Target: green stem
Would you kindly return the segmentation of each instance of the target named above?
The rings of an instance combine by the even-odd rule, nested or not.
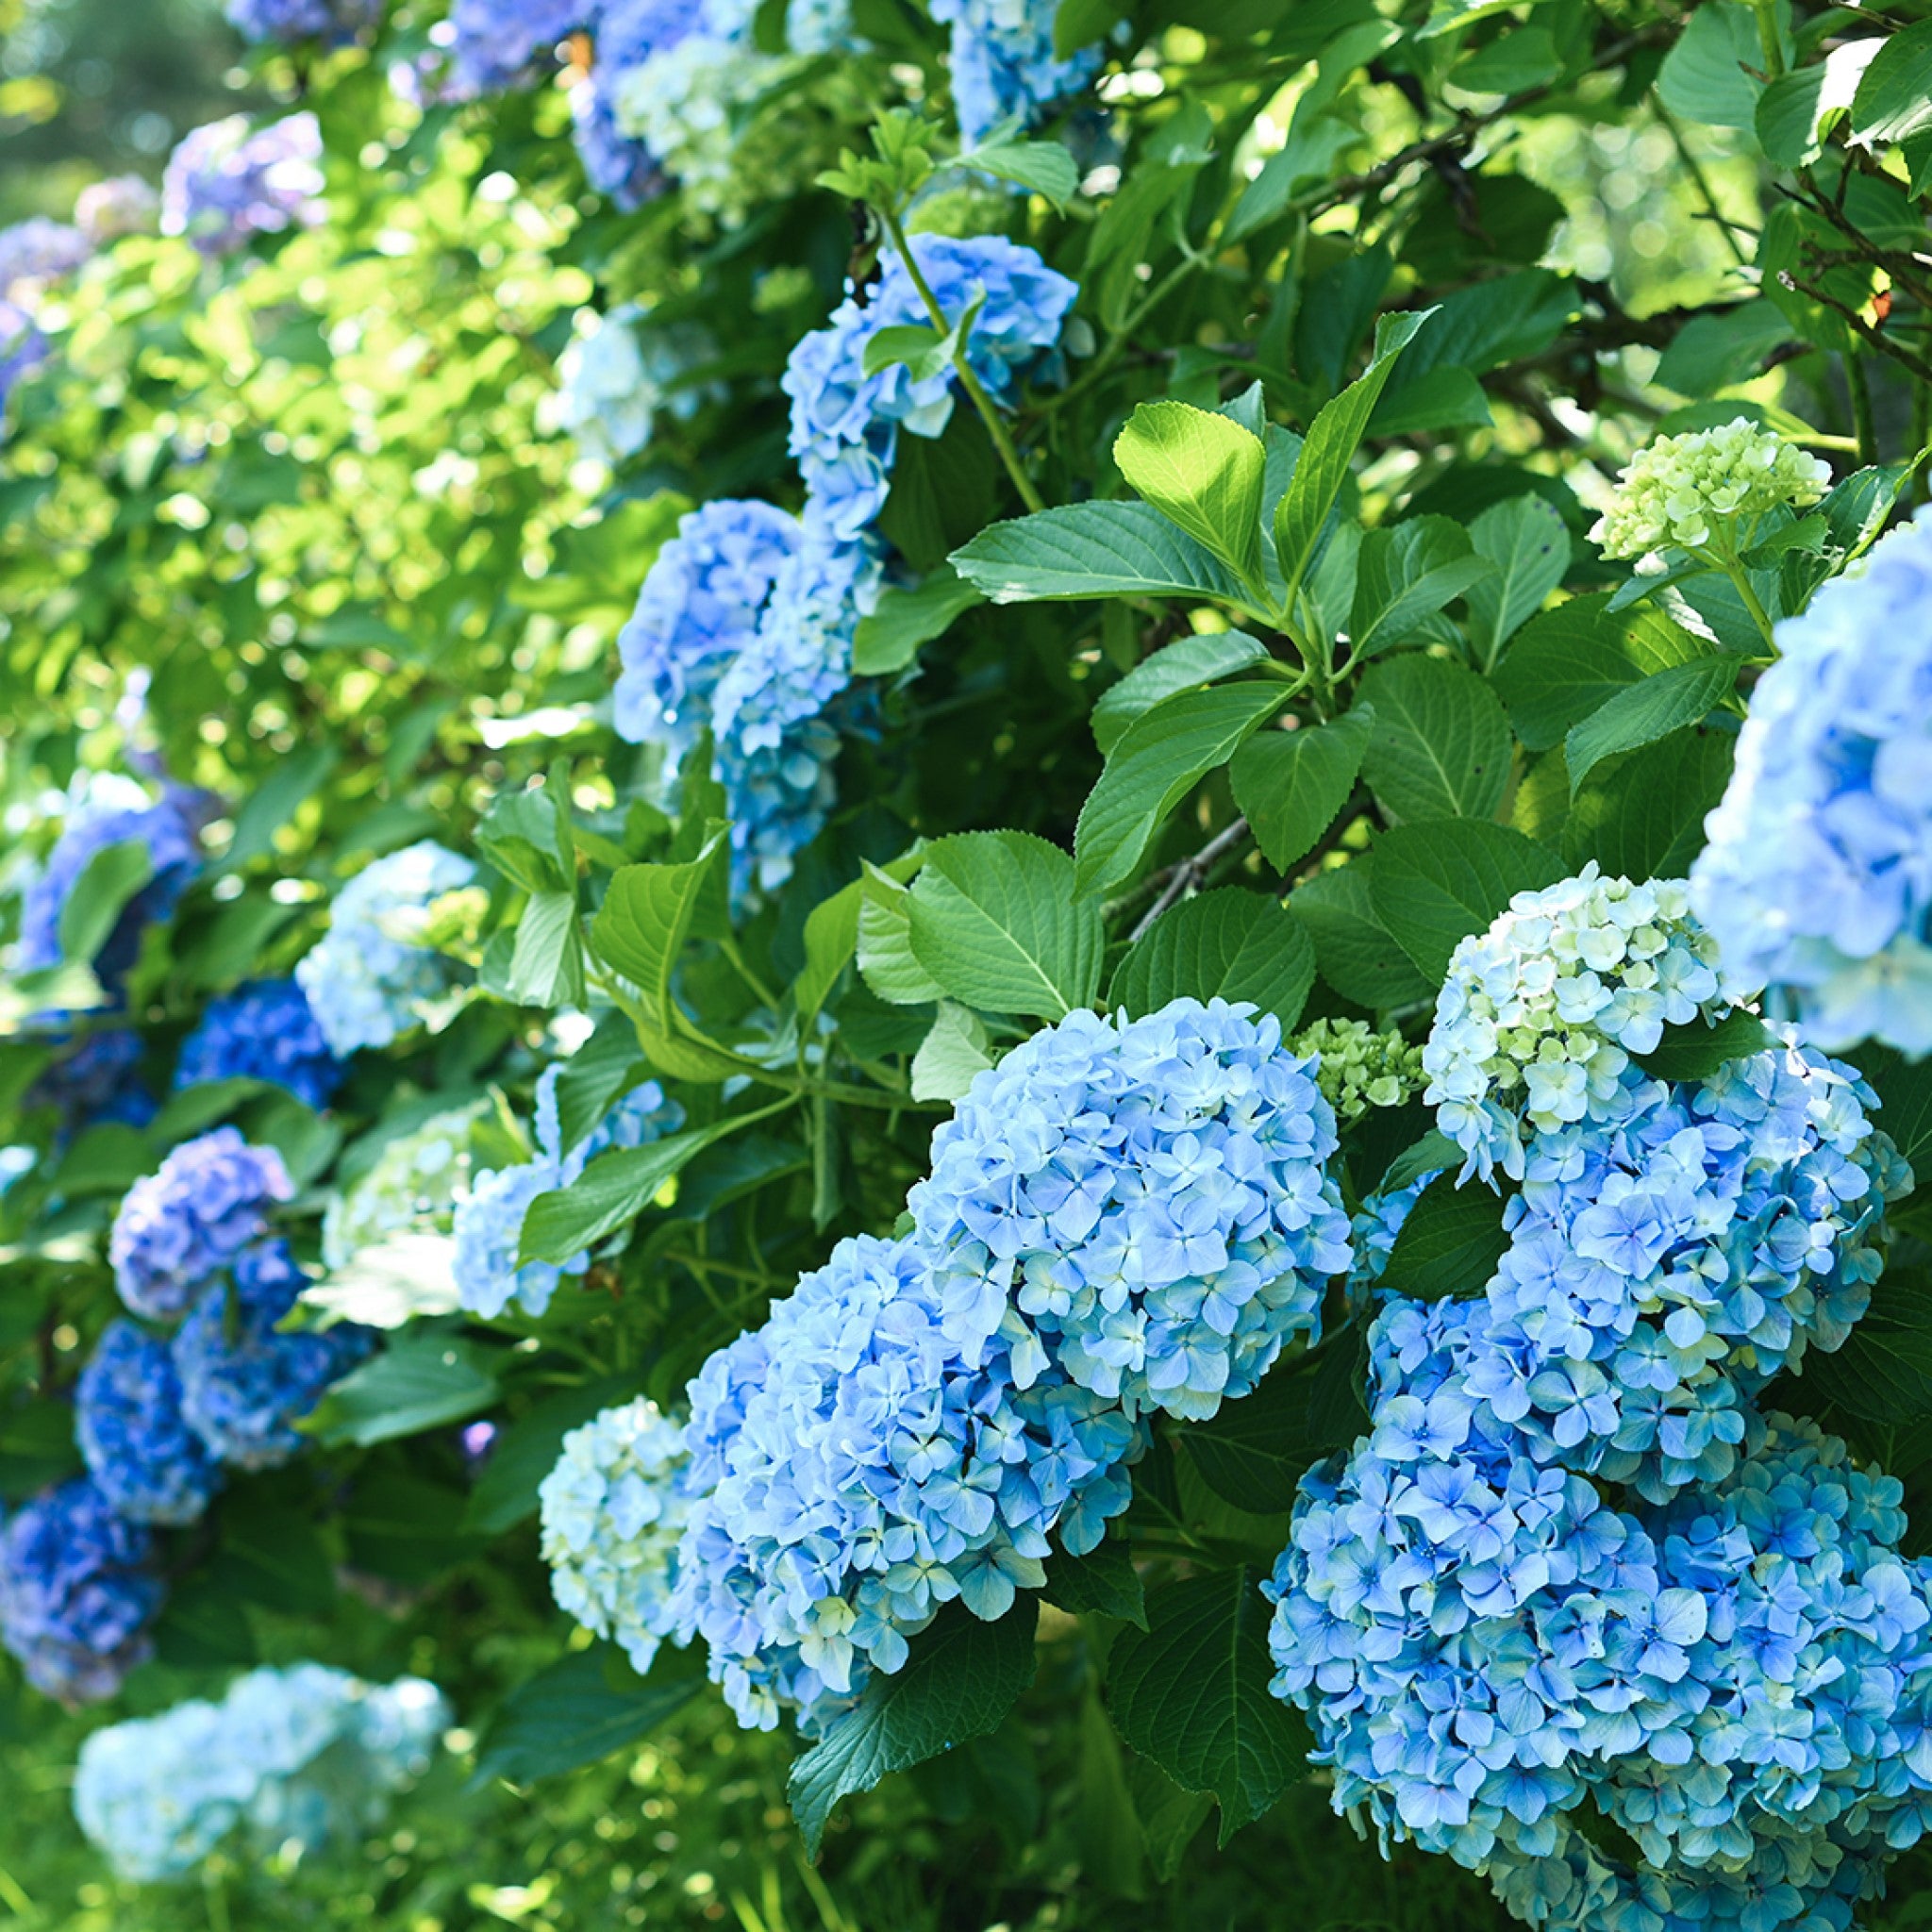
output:
[[[1208,258],[1203,255],[1189,254],[1167,274],[1129,313],[1117,331],[1079,377],[1041,405],[1036,415],[1048,416],[1094,387],[1111,369],[1149,314]]]
[[[1007,425],[973,370],[963,339],[954,356],[954,368],[967,394],[983,420],[1003,464],[1027,508],[1036,513],[1046,508],[1045,501],[1026,473]],[[943,338],[953,327],[917,262],[896,212],[881,210],[888,233],[934,326]]]
[[[1753,0],[1760,44],[1767,72],[1773,79],[1784,73],[1785,63],[1776,17],[1775,0]]]
[[[1844,353],[1843,359],[1860,465],[1875,465],[1878,460],[1876,425],[1869,384],[1863,362],[1856,352],[1848,348]]]
[[[721,951],[739,976],[764,1007],[775,1011],[779,1004],[777,996],[768,988],[744,958],[736,939],[734,935],[719,941]]]
[[[1732,225],[1722,210],[1713,187],[1702,166],[1693,155],[1679,125],[1659,101],[1653,99],[1652,108],[1658,121],[1670,135],[1679,158],[1700,194],[1712,220],[1740,267],[1750,267],[1752,258],[1743,248]]]
[[[1749,572],[1739,559],[1732,558],[1718,558],[1720,567],[1734,585],[1749,614],[1775,654],[1776,646],[1773,624],[1750,581]]]

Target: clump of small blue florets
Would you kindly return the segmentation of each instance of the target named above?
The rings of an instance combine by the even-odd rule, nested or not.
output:
[[[251,43],[297,42],[315,39],[347,40],[380,17],[381,0],[227,0],[225,10],[228,21]]]
[[[243,114],[227,117],[191,131],[175,147],[164,170],[161,191],[162,232],[187,238],[204,256],[228,256],[257,236],[318,224],[325,213],[320,125],[313,113],[301,112],[257,129]]]
[[[236,1078],[255,1079],[282,1088],[313,1108],[326,1107],[347,1071],[332,1051],[302,988],[293,978],[253,982],[212,1001],[180,1050],[175,1079],[175,1089]]]
[[[75,1438],[96,1485],[115,1511],[134,1521],[168,1524],[191,1523],[201,1515],[223,1480],[218,1460],[183,1414],[181,1380],[168,1341],[124,1317],[108,1325],[78,1382],[75,1406]]]
[[[930,0],[933,20],[951,28],[950,61],[955,106],[961,133],[969,142],[977,142],[998,126],[1014,119],[1030,125],[1058,105],[1086,89],[1098,70],[1102,57],[1098,48],[1081,48],[1062,59],[1056,55],[1056,25],[1061,0]]]

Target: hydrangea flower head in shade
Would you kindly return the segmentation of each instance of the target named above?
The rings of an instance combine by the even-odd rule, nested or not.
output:
[[[332,1052],[344,1058],[360,1048],[385,1046],[424,1018],[428,1007],[452,988],[454,966],[445,957],[410,937],[435,900],[471,885],[476,874],[471,860],[425,840],[375,860],[350,879],[335,896],[328,933],[296,964],[295,977]]]
[[[626,1093],[586,1139],[573,1148],[564,1147],[557,1090],[562,1068],[552,1065],[539,1080],[536,1096],[535,1156],[528,1163],[479,1173],[455,1212],[455,1277],[464,1308],[492,1319],[516,1303],[532,1317],[544,1313],[561,1278],[586,1274],[591,1258],[586,1251],[559,1263],[517,1261],[525,1215],[538,1195],[572,1186],[595,1156],[616,1148],[635,1148],[676,1131],[684,1123],[684,1110],[650,1080]]]
[[[187,238],[206,256],[228,256],[257,236],[318,224],[325,216],[322,136],[315,115],[305,111],[255,130],[245,115],[231,116],[192,130],[175,149],[164,171],[161,192],[162,232]]]
[[[1726,969],[1751,983],[1765,984],[1821,1046],[1841,1049],[1870,1036],[1919,1056],[1932,1049],[1932,513],[1881,539],[1858,571],[1824,585],[1806,612],[1775,628],[1781,656],[1756,685],[1725,797],[1707,821],[1709,841],[1693,865],[1690,889],[1697,910],[1722,944]]]
[[[125,175],[92,183],[80,191],[75,205],[75,224],[95,248],[106,247],[125,235],[153,232],[158,224],[159,198],[156,190],[140,175]]]
[[[220,1704],[197,1699],[93,1732],[82,1744],[74,1789],[75,1811],[83,1830],[124,1878],[149,1881],[187,1876],[233,1834],[264,1850],[294,1841],[308,1849],[378,1823],[390,1797],[423,1774],[452,1713],[437,1687],[418,1677],[372,1686],[330,1667],[304,1662],[258,1669],[236,1679]]]
[[[308,1279],[281,1241],[265,1241],[237,1255],[226,1276],[203,1291],[174,1338],[171,1354],[180,1382],[182,1417],[204,1444],[225,1463],[246,1469],[271,1468],[290,1459],[303,1444],[295,1424],[309,1414],[326,1389],[371,1351],[375,1331],[345,1322],[321,1331],[278,1332],[278,1325],[293,1307]]]
[[[833,314],[825,328],[808,334],[792,352],[781,383],[791,400],[791,450],[799,462],[815,517],[840,537],[854,539],[874,523],[886,500],[900,430],[935,439],[943,432],[955,403],[954,375],[947,369],[917,380],[902,362],[867,376],[862,363],[867,344],[886,326],[929,325],[930,318],[903,260],[890,251],[882,257],[883,275],[863,307],[850,297]],[[993,235],[964,240],[920,234],[909,241],[914,258],[943,312],[954,322],[981,302],[966,346],[967,359],[992,401],[1003,408],[1015,406],[1023,381],[1058,373],[1057,346],[1078,292],[1075,284],[1046,266],[1035,250]]]
[[[609,88],[616,126],[651,155],[663,172],[677,182],[684,207],[731,225],[741,221],[750,208],[782,190],[783,154],[769,141],[759,142],[757,155],[748,154],[742,129],[754,119],[759,98],[784,71],[784,63],[758,50],[748,36],[695,31],[620,73]]]
[[[57,1033],[46,1040],[56,1056],[36,1078],[25,1102],[27,1108],[52,1107],[59,1116],[58,1131],[64,1138],[87,1125],[108,1123],[145,1127],[158,1112],[158,1103],[141,1073],[146,1048],[142,1035],[127,1027],[110,1026],[83,1033],[72,1040]]]
[[[151,1564],[152,1538],[149,1528],[118,1513],[96,1484],[87,1477],[76,1477],[38,1496],[12,1515],[0,1531],[0,1641],[18,1659],[30,1684],[68,1703],[97,1701],[114,1694],[125,1674],[149,1655],[146,1628],[161,1604],[162,1583]]]
[[[291,42],[316,39],[347,40],[380,18],[383,0],[226,0],[225,13],[230,23],[250,43]]]
[[[172,1320],[183,1314],[203,1286],[265,1231],[269,1208],[292,1197],[294,1190],[281,1157],[274,1148],[249,1145],[236,1127],[225,1125],[174,1148],[156,1174],[137,1181],[125,1196],[111,1229],[108,1253],[120,1296],[132,1312],[154,1320]]]
[[[690,371],[717,358],[718,346],[708,329],[696,323],[656,323],[641,305],[625,304],[600,317],[582,310],[574,338],[559,359],[558,424],[575,439],[582,455],[612,468],[648,447],[660,413],[684,421],[723,391],[718,386],[687,381]]]
[[[941,1265],[950,1332],[970,1358],[996,1336],[1010,1349],[1021,1386],[1049,1362],[1137,1418],[1158,1411],[1202,1419],[1253,1388],[1291,1337],[1316,1333],[1325,1282],[1350,1266],[1347,1218],[1324,1165],[1338,1146],[1332,1109],[1317,1089],[1311,1066],[1284,1047],[1278,1020],[1247,1007],[1181,998],[1144,1019],[1116,1021],[1077,1009],[981,1073],[932,1141],[932,1173],[908,1197],[915,1227]]]
[[[77,227],[42,216],[33,216],[0,229],[0,297],[31,302],[30,289],[73,274],[90,259],[94,251],[92,241]]]
[[[589,24],[590,0],[453,0],[447,20],[435,39],[447,54],[448,72],[441,89],[444,99],[470,99],[525,84],[567,36]]]
[[[1723,1013],[1715,940],[1692,916],[1684,881],[1603,878],[1592,862],[1579,875],[1541,891],[1519,892],[1485,933],[1465,938],[1456,948],[1423,1053],[1426,1101],[1437,1108],[1438,1124],[1469,1156],[1468,1169],[1488,1177],[1497,1164],[1521,1176],[1525,1126],[1546,1132],[1580,1121],[1613,1095],[1629,1058],[1655,1051],[1667,1025]]]
[[[1298,1056],[1314,1058],[1316,1084],[1344,1127],[1374,1108],[1401,1107],[1424,1086],[1421,1051],[1393,1030],[1378,1032],[1360,1020],[1321,1019],[1302,1027],[1291,1043]]]
[[[744,1725],[770,1729],[789,1706],[809,1734],[852,1704],[873,1670],[897,1672],[914,1637],[955,1597],[983,1620],[1005,1614],[1020,1588],[1040,1585],[1053,1533],[1074,1554],[1091,1549],[1130,1497],[1126,1467],[1144,1441],[1119,1405],[1075,1386],[1050,1365],[1020,1376],[1002,1334],[958,1338],[932,1261],[915,1240],[847,1239],[773,1309],[764,1326],[714,1354],[691,1386],[691,1514],[676,1563],[678,1633],[707,1641],[711,1675]]]
[[[688,1459],[682,1427],[666,1419],[651,1402],[642,1398],[608,1409],[564,1437],[559,1458],[541,1486],[541,1554],[552,1569],[552,1589],[558,1606],[589,1630],[620,1643],[639,1674],[648,1671],[661,1642],[675,1627],[672,1600],[677,1553],[691,1501],[680,1479]]]
[[[346,1267],[358,1254],[400,1234],[451,1230],[458,1203],[468,1193],[475,1163],[472,1142],[476,1128],[491,1116],[488,1100],[436,1113],[384,1141],[373,1161],[331,1195],[324,1216],[322,1243],[324,1265],[333,1272]]]
[[[1590,534],[1607,558],[1641,558],[1670,546],[1692,549],[1715,548],[1731,557],[1749,547],[1757,524],[1773,509],[1814,504],[1831,485],[1830,466],[1773,432],[1740,417],[1721,427],[1660,437],[1641,450],[1624,471],[1610,504]]]
[[[182,1391],[168,1343],[124,1318],[107,1327],[77,1384],[75,1436],[97,1489],[115,1511],[137,1522],[181,1525],[198,1519],[222,1482],[217,1462],[182,1413]]]
[[[300,985],[293,978],[252,982],[212,1001],[181,1049],[175,1077],[175,1089],[235,1078],[250,1078],[279,1087],[317,1110],[327,1106],[347,1070],[333,1054]]]
[[[931,0],[932,19],[952,28],[950,60],[954,98],[961,134],[969,144],[976,143],[1002,124],[1017,117],[1025,125],[1041,120],[1052,108],[1087,89],[1103,58],[1098,48],[1082,48],[1062,60],[1055,53],[1056,25],[1061,0]]]

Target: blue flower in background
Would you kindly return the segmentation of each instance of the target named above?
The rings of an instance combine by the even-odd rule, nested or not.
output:
[[[134,1521],[182,1525],[198,1519],[222,1482],[218,1463],[183,1417],[181,1386],[167,1342],[123,1318],[107,1327],[77,1384],[75,1436],[95,1484],[113,1510]]]
[[[37,1077],[25,1105],[55,1108],[60,1118],[59,1131],[64,1138],[90,1124],[115,1124],[145,1128],[158,1112],[158,1102],[140,1072],[146,1052],[142,1036],[126,1027],[104,1027],[71,1037],[62,1022],[71,1023],[70,1016],[46,1015],[60,1027],[44,1038],[56,1056]]]
[[[78,1476],[42,1494],[17,1511],[0,1531],[0,1641],[20,1662],[30,1684],[70,1704],[113,1696],[125,1674],[149,1655],[146,1627],[159,1607],[164,1587],[151,1564],[152,1540],[150,1529],[117,1513],[94,1481]]]
[[[181,1390],[181,1415],[204,1444],[225,1463],[246,1469],[263,1469],[287,1461],[303,1444],[295,1424],[308,1416],[327,1388],[363,1357],[375,1344],[375,1331],[345,1322],[323,1331],[278,1332],[278,1324],[290,1313],[308,1280],[283,1241],[268,1240],[236,1255],[227,1277],[204,1291],[173,1340],[172,1356]]]
[[[245,115],[231,116],[192,130],[175,149],[164,171],[161,192],[161,231],[190,239],[205,256],[229,255],[257,236],[318,224],[325,214],[320,126],[313,113],[302,111],[257,130]]]
[[[558,421],[576,441],[583,456],[614,467],[649,446],[660,411],[683,422],[726,392],[721,384],[691,381],[691,371],[719,358],[717,341],[701,323],[659,321],[639,304],[623,304],[601,317],[589,310],[579,311],[575,337],[558,360]]]
[[[1917,1055],[1932,1049],[1932,514],[1880,539],[1858,570],[1824,585],[1807,612],[1776,625],[1780,657],[1756,685],[1725,797],[1707,821],[1709,841],[1692,867],[1691,892],[1699,913],[1721,943],[1727,972],[1752,986],[1767,984],[1821,1046],[1842,1049],[1869,1036]]]
[[[250,43],[295,42],[319,38],[345,40],[380,19],[383,0],[226,0],[225,12],[230,23]]]
[[[198,1025],[182,1045],[175,1077],[175,1089],[233,1078],[257,1079],[281,1088],[318,1110],[326,1106],[348,1071],[331,1051],[300,984],[291,978],[253,982],[211,1001]]]
[[[540,60],[573,32],[588,25],[589,0],[454,0],[438,42],[446,51],[449,72],[442,90],[445,99],[471,99],[523,84],[532,75]]]
[[[12,389],[18,381],[31,375],[46,358],[49,342],[27,311],[12,302],[0,298],[0,413],[4,410]],[[4,435],[4,423],[0,423],[0,435]]]
[[[664,191],[667,178],[646,144],[620,129],[600,58],[597,67],[570,90],[575,143],[589,183],[623,211],[634,211]]]
[[[385,1046],[424,1019],[427,1007],[452,989],[455,968],[444,956],[410,938],[435,899],[471,885],[476,874],[473,862],[433,841],[425,841],[374,860],[343,886],[333,902],[329,932],[296,964],[295,978],[330,1049],[343,1059],[360,1048]]]
[[[59,279],[78,270],[93,256],[94,244],[80,228],[42,216],[33,216],[0,229],[0,298],[13,297],[16,284],[38,284]],[[22,291],[20,299],[30,299],[29,291]]]
[[[1058,104],[1086,90],[1097,72],[1103,56],[1098,48],[1083,48],[1062,60],[1055,54],[1055,31],[1060,0],[930,0],[933,20],[951,26],[951,71],[956,109],[961,133],[969,143],[977,142],[1001,124],[1016,117],[1025,125],[1037,122]]]
[[[293,1187],[280,1156],[274,1148],[251,1146],[234,1126],[224,1126],[174,1148],[156,1174],[135,1182],[122,1202],[110,1234],[108,1253],[120,1296],[132,1312],[154,1320],[174,1320],[185,1312],[199,1290],[265,1232],[269,1207],[292,1198]]]

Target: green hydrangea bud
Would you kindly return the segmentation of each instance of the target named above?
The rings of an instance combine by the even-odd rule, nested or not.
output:
[[[1292,1045],[1298,1055],[1319,1057],[1316,1084],[1335,1110],[1339,1125],[1345,1126],[1374,1108],[1398,1107],[1419,1091],[1424,1083],[1422,1050],[1392,1030],[1377,1033],[1361,1021],[1324,1019],[1311,1023],[1297,1035]]]

